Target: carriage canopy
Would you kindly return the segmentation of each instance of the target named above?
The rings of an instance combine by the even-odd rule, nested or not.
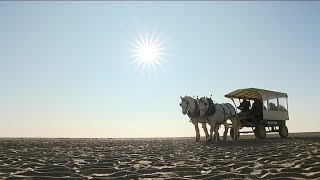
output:
[[[250,100],[260,99],[261,100],[273,99],[280,98],[286,98],[288,97],[286,93],[279,92],[267,90],[254,88],[248,88],[244,89],[239,89],[225,95],[225,97],[230,98],[245,99],[243,98]]]

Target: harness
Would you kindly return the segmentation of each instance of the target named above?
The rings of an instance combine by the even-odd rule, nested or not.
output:
[[[214,104],[212,99],[210,98],[206,98],[208,102],[208,106],[207,104],[208,107],[206,113],[205,113],[207,121],[209,122],[209,121],[208,117],[211,116],[217,112],[215,111],[218,111],[223,112],[224,118],[222,119],[226,120],[226,115],[230,115],[232,117],[233,115],[231,110],[229,106],[225,106],[228,108],[228,112],[226,112],[226,110],[223,105],[224,104],[218,104],[221,105],[222,109],[222,111],[218,109],[216,109],[216,104]],[[229,118],[228,116],[227,118]]]
[[[225,113],[226,115],[225,110],[222,104],[220,104],[223,110],[224,118],[223,118],[225,122],[226,118],[225,120]]]

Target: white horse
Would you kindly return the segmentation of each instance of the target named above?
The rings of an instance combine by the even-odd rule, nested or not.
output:
[[[180,95],[181,101],[180,105],[182,108],[182,112],[185,116],[186,114],[189,116],[190,120],[194,125],[195,126],[196,136],[195,141],[197,141],[197,143],[200,139],[200,134],[199,130],[198,123],[201,123],[204,131],[205,132],[206,140],[209,140],[209,136],[208,131],[206,125],[207,122],[208,124],[207,118],[203,117],[200,116],[200,111],[197,100],[189,96],[181,97]],[[216,125],[218,126],[214,128],[219,128],[219,125]],[[228,125],[227,122],[225,126]],[[220,136],[218,135],[217,135],[218,137]],[[212,130],[212,127],[211,128]],[[216,134],[215,135],[216,137]]]
[[[217,140],[219,139],[218,128],[211,128],[217,126],[217,124],[225,124],[228,119],[230,119],[234,130],[234,134],[236,141],[239,137],[240,121],[238,117],[237,113],[234,107],[229,103],[218,104],[218,103],[214,104],[211,98],[203,97],[198,100],[200,112],[200,116],[206,118],[211,127],[210,132],[210,137],[209,139],[214,140],[217,138]],[[226,140],[227,138],[228,128],[230,127],[226,126],[225,125],[225,129],[223,139]],[[212,137],[213,132],[214,130],[215,134],[214,139]],[[215,136],[217,135],[218,137]]]

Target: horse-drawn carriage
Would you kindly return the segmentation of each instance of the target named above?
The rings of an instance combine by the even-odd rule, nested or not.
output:
[[[288,130],[286,124],[286,120],[289,120],[288,109],[287,97],[288,97],[286,93],[254,88],[248,88],[244,89],[239,89],[229,93],[224,96],[230,98],[234,103],[237,107],[235,100],[236,99],[242,100],[242,102],[247,101],[254,101],[251,108],[238,113],[239,118],[241,123],[241,129],[244,127],[250,127],[253,131],[256,137],[262,139],[266,139],[266,133],[273,132],[279,132],[280,138],[286,138],[288,135]],[[238,137],[242,133],[248,133],[253,132],[251,131],[239,131]],[[234,136],[234,131],[230,130],[230,134],[233,139]]]

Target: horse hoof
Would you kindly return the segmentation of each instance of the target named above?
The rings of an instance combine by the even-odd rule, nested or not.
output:
[[[199,142],[200,140],[200,138],[195,138],[195,142]]]

